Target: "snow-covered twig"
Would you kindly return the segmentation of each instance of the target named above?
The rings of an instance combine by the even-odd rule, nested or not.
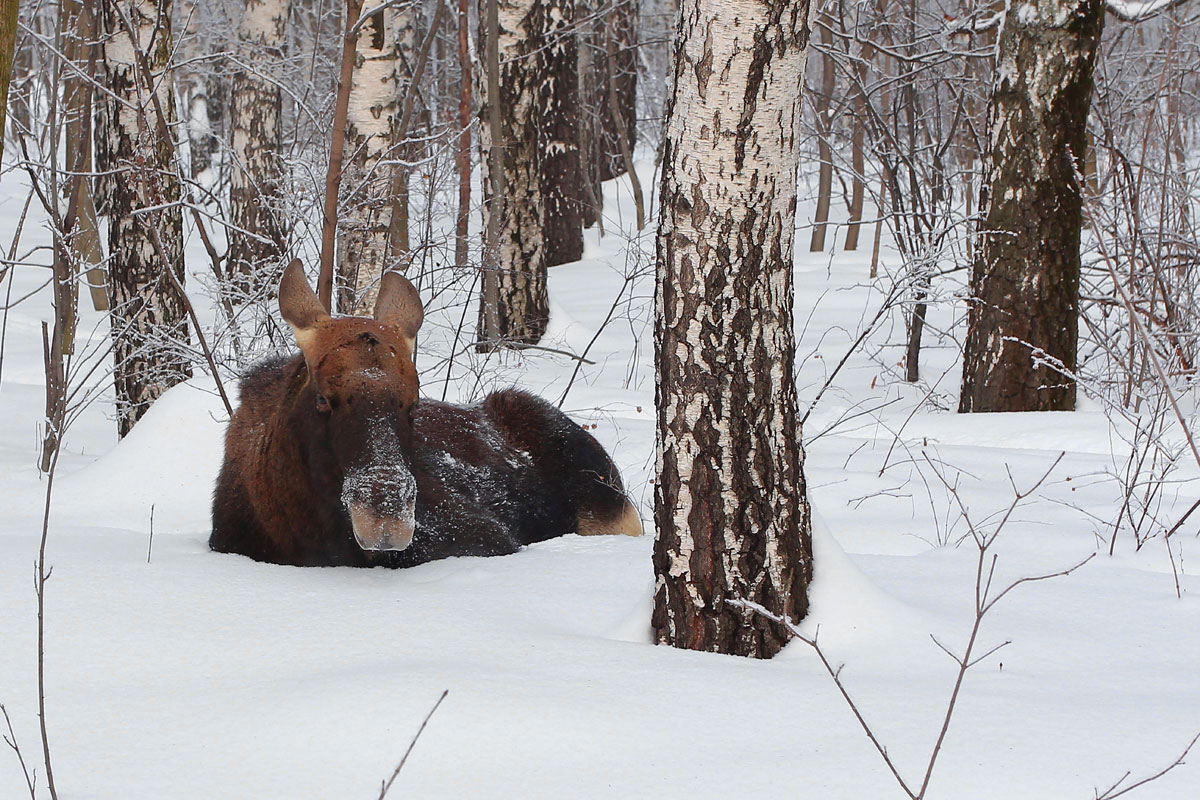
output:
[[[1141,22],[1173,8],[1185,4],[1189,0],[1106,0],[1106,12],[1121,21],[1130,22]]]
[[[951,34],[980,33],[998,28],[1004,17],[1004,12],[997,12],[986,16],[977,18],[971,17],[963,19],[947,18],[946,33]]]

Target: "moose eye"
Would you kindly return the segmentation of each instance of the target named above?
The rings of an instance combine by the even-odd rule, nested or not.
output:
[[[330,411],[330,407],[328,399],[322,394],[318,393],[316,397],[317,410],[323,413]]]

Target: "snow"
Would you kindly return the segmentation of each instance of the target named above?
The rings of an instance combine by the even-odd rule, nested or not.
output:
[[[207,551],[209,501],[221,457],[225,410],[203,374],[168,393],[118,446],[108,391],[70,429],[56,485],[48,548],[46,706],[56,783],[62,798],[375,797],[440,692],[449,690],[391,791],[397,797],[581,798],[900,797],[901,793],[810,648],[797,643],[767,663],[651,645],[652,538],[567,536],[500,558],[456,558],[399,571],[278,567]],[[1200,727],[1200,580],[1193,576],[1197,527],[1190,523],[1174,537],[1182,599],[1161,538],[1136,551],[1126,531],[1109,557],[1106,543],[1121,497],[1114,473],[1127,445],[1095,405],[1073,414],[954,415],[958,370],[956,349],[934,332],[951,327],[953,308],[934,307],[923,359],[924,386],[898,382],[899,337],[885,324],[850,361],[808,419],[806,472],[814,508],[815,578],[805,632],[817,635],[864,715],[909,781],[920,782],[957,669],[930,637],[961,653],[973,623],[976,551],[940,472],[984,528],[1012,501],[1009,473],[1023,490],[1064,454],[1045,485],[1018,510],[996,540],[996,585],[1069,567],[1100,548],[1102,553],[1071,576],[1020,586],[985,617],[977,652],[1012,641],[969,672],[929,792],[929,798],[1089,798],[1130,770],[1136,779],[1169,765]],[[36,604],[31,585],[45,486],[35,466],[41,399],[39,322],[50,314],[44,291],[9,312],[0,402],[0,690],[27,762],[39,765],[36,680]],[[652,518],[654,427],[650,277],[636,280],[618,318],[598,336],[563,406],[611,450],[646,521]],[[886,292],[866,279],[869,248],[858,254],[799,254],[796,270],[802,412]],[[653,231],[631,245],[613,230],[633,225],[627,181],[606,183],[609,236],[588,235],[585,261],[551,269],[551,346],[579,353],[591,340],[621,290],[626,260],[648,263]],[[554,401],[566,390],[575,362],[553,353],[501,355],[487,376],[497,386],[518,383]],[[1143,799],[1200,797],[1200,768],[1188,763],[1132,795]],[[0,185],[0,242],[10,240],[24,195],[11,171]],[[432,311],[418,361],[434,362],[454,308]],[[1177,517],[1194,501],[1196,469],[1183,467],[1170,497]],[[15,758],[1,750],[0,798],[25,795]],[[97,341],[106,329],[100,316],[82,307],[84,341]],[[45,279],[39,269],[17,268],[14,297]],[[447,385],[449,399],[477,400],[474,384],[456,378]],[[442,377],[426,374],[426,392],[440,397]],[[48,237],[31,219],[24,244]],[[642,185],[655,185],[647,158]]]

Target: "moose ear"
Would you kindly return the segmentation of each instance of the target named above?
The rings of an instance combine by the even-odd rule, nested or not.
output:
[[[299,259],[294,259],[285,270],[280,281],[278,296],[280,312],[283,318],[292,328],[302,351],[316,325],[321,321],[329,319],[329,315],[309,284]]]
[[[383,274],[374,313],[375,320],[383,324],[397,327],[406,338],[413,344],[424,317],[423,307],[418,291],[409,280],[399,273],[394,271]]]

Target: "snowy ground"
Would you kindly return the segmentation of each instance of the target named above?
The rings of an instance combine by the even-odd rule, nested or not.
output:
[[[205,375],[166,396],[118,447],[105,399],[90,407],[71,429],[54,495],[47,608],[47,721],[61,798],[372,798],[442,690],[450,690],[392,789],[395,797],[581,798],[901,797],[901,792],[810,648],[795,643],[771,663],[680,651],[649,644],[652,540],[562,538],[501,559],[450,559],[404,571],[282,568],[207,551],[209,494],[221,456],[224,411]],[[1200,728],[1200,578],[1194,577],[1195,525],[1176,536],[1182,599],[1161,539],[1136,552],[1125,534],[1108,557],[1106,523],[1116,515],[1119,487],[1110,477],[1126,447],[1094,405],[1072,414],[958,417],[923,402],[929,392],[953,403],[958,377],[955,348],[931,335],[923,359],[924,386],[901,384],[894,368],[902,353],[898,331],[887,324],[847,366],[807,422],[809,486],[818,518],[810,632],[817,630],[844,682],[906,779],[919,785],[956,672],[930,636],[961,652],[972,625],[976,554],[965,525],[933,467],[955,483],[973,519],[983,521],[1010,502],[1009,469],[1024,490],[1065,453],[1041,490],[1018,511],[999,537],[996,585],[1074,565],[1103,544],[1102,554],[1068,577],[1019,586],[985,620],[978,652],[1012,641],[970,671],[930,787],[930,798],[1090,798],[1131,770],[1135,779],[1167,766]],[[31,586],[45,485],[34,464],[42,402],[40,322],[50,311],[46,290],[8,313],[0,399],[0,692],[28,762],[38,764],[35,598]],[[647,520],[652,504],[653,403],[651,279],[645,278],[597,340],[564,406],[611,448]],[[805,407],[883,297],[866,279],[868,252],[797,258],[797,325],[802,331],[801,404]],[[596,333],[622,287],[629,243],[590,233],[586,261],[551,271],[555,346],[581,352]],[[486,371],[488,382],[518,382],[556,401],[569,381],[572,361],[528,352]],[[1186,764],[1133,796],[1200,798],[1200,767]],[[0,244],[7,248],[24,195],[18,177],[8,172],[0,189]],[[25,793],[15,757],[0,750],[0,799]],[[21,297],[47,279],[43,269],[19,268],[12,296]],[[632,212],[623,186],[607,186],[628,227]],[[468,396],[479,388],[458,379],[446,384],[450,398]],[[437,353],[439,330],[434,313],[423,352]],[[951,309],[935,309],[934,328],[951,324]],[[32,220],[24,245],[47,238]],[[1183,482],[1178,514],[1196,498]],[[444,384],[427,375],[426,390],[439,397]],[[85,310],[84,336],[102,322]]]

